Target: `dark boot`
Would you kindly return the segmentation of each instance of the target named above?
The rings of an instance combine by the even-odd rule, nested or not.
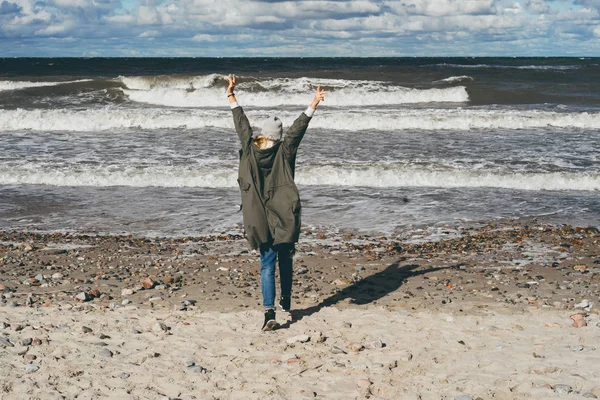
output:
[[[275,317],[275,310],[271,309],[265,311],[265,316],[264,323],[262,329],[264,331],[269,331],[277,329],[279,325],[276,320]]]

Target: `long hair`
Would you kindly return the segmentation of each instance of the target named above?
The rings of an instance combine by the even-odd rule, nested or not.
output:
[[[261,149],[267,145],[270,140],[263,136],[260,135],[253,139],[255,145]]]

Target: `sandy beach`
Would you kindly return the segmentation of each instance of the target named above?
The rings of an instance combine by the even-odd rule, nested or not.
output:
[[[515,399],[596,398],[600,395],[600,369],[599,356],[600,234],[597,229],[549,225],[536,220],[498,221],[477,227],[447,228],[399,239],[311,229],[303,231],[295,260],[294,294],[291,313],[277,312],[281,328],[272,332],[261,332],[262,318],[258,254],[247,250],[245,241],[240,235],[151,239],[132,236],[91,236],[63,233],[44,234],[24,231],[0,233],[0,366],[0,399],[421,399]]]

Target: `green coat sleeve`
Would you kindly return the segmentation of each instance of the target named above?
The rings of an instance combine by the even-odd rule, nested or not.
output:
[[[246,153],[248,152],[249,146],[252,139],[253,132],[249,122],[241,106],[232,109],[233,117],[234,122],[236,131],[240,140],[243,152]]]
[[[298,148],[306,132],[309,123],[311,119],[303,112],[294,122],[287,132],[284,138],[282,145],[287,157],[290,161],[291,165],[294,166],[295,164],[295,160]]]

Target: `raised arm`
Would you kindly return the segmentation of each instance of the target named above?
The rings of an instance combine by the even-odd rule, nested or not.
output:
[[[308,124],[320,102],[324,101],[324,97],[328,92],[321,89],[320,85],[319,85],[314,96],[313,100],[309,106],[294,122],[287,132],[283,142],[284,147],[289,154],[291,156],[295,158],[295,154],[308,126]]]
[[[226,78],[229,83],[227,90],[227,96],[229,100],[233,115],[236,131],[240,140],[243,152],[247,152],[251,141],[253,133],[249,122],[241,106],[237,102],[234,92],[236,81],[235,75],[231,75]]]

